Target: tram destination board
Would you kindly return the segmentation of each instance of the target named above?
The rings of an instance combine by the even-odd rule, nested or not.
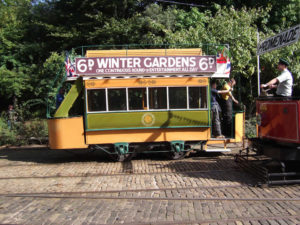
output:
[[[201,73],[212,73],[217,71],[216,56],[151,56],[149,57],[99,57],[83,58],[85,57],[75,59],[76,67],[76,75],[107,75],[130,74],[178,74]]]
[[[298,41],[300,36],[300,24],[299,24],[295,26],[278,34],[274,36],[270,37],[258,44],[257,49],[257,55],[261,55],[263,54],[271,51],[285,46],[290,45]]]

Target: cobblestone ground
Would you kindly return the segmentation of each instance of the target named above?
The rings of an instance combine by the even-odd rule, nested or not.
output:
[[[254,187],[255,178],[239,169],[236,165],[232,155],[209,155],[191,156],[183,160],[173,161],[167,160],[159,155],[149,156],[141,156],[129,162],[119,163],[112,162],[98,152],[85,154],[81,151],[73,152],[57,151],[42,149],[36,149],[0,150],[0,224],[237,224],[300,224],[300,185],[295,185],[266,188]]]

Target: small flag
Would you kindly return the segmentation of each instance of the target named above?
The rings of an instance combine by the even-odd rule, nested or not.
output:
[[[222,64],[227,62],[227,60],[225,56],[223,54],[223,50],[220,54],[220,52],[218,52],[216,60],[217,60],[217,63]]]
[[[69,53],[67,51],[66,53],[65,63],[66,75],[68,77],[72,77],[75,71],[75,67],[74,66],[71,62],[69,57]]]
[[[231,68],[231,63],[229,57],[227,60],[227,64],[226,68],[224,72],[226,74],[230,74]]]

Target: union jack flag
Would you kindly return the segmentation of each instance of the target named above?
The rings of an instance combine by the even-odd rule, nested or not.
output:
[[[226,68],[224,72],[226,74],[230,74],[231,68],[231,63],[229,57],[227,60],[227,64]]]
[[[70,53],[66,52],[65,64],[66,74],[67,77],[73,77],[75,70],[75,66],[71,63],[70,59],[69,54]]]
[[[228,55],[226,55],[225,48],[221,51],[223,52],[218,52],[217,55],[217,63],[219,68],[224,71],[223,73],[227,75],[231,74],[230,73],[231,68],[231,64],[230,59]]]

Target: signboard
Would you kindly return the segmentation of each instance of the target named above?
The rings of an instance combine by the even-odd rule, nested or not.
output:
[[[274,50],[278,48],[292,44],[298,41],[298,40],[300,36],[300,24],[299,24],[274,36],[267,39],[258,44],[257,49],[257,55],[260,55],[270,51]]]
[[[83,58],[85,57],[75,59],[76,70],[75,75],[116,75],[120,74],[124,75],[131,74],[178,74],[201,73],[213,73],[217,71],[216,56],[153,56],[149,57],[99,57]]]

